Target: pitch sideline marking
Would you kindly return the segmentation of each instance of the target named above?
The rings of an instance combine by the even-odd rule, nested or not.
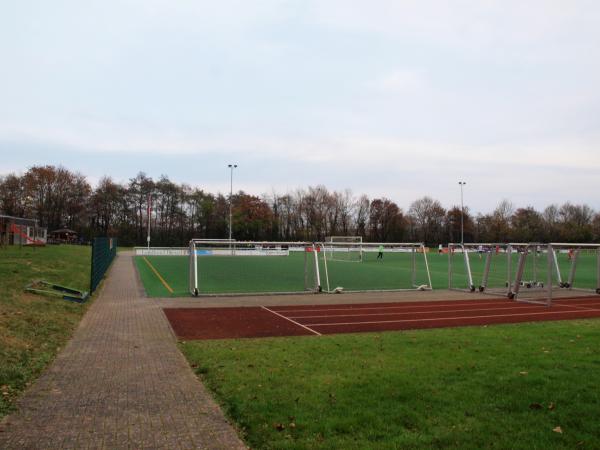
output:
[[[319,336],[322,334],[318,332],[289,318],[270,309],[264,306],[261,306],[261,308],[273,314],[291,322],[296,325],[305,329]]]
[[[175,292],[173,290],[160,274],[154,267],[147,259],[144,255],[143,259],[158,278],[169,292],[171,293]]]

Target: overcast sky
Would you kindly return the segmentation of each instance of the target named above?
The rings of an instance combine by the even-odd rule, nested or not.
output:
[[[235,162],[234,188],[257,194],[322,184],[330,188],[389,197],[406,209],[414,199],[429,194],[448,207],[461,201],[458,180],[466,180],[465,203],[475,211],[488,212],[504,197],[516,205],[542,207],[554,202],[584,202],[600,211],[600,2],[593,0],[465,1],[237,0],[182,0],[20,1],[0,0],[0,174],[21,173],[34,164],[59,164],[88,176],[92,184],[106,174],[121,182],[142,171],[155,178],[162,175],[215,192],[229,192],[228,163]]]

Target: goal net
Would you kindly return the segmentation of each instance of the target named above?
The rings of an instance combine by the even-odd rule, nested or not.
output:
[[[548,245],[549,256],[550,254],[549,263],[552,269],[552,274],[551,278],[552,286],[552,290],[550,293],[550,300],[553,297],[587,295],[591,293],[600,294],[600,244],[580,243],[552,243]]]
[[[420,243],[353,243],[333,244],[329,242],[319,243],[318,248],[323,249],[319,254],[319,267],[323,288],[327,292],[359,291],[430,290],[432,286],[426,247]],[[347,260],[339,258],[340,252],[327,250],[330,246],[342,245],[348,249],[348,253],[360,254],[361,264],[346,264]]]
[[[362,236],[332,236],[327,238],[323,244],[323,248],[328,260],[332,261],[355,262],[362,262],[363,255],[362,246]]]
[[[497,295],[507,295],[511,284],[514,256],[510,245],[502,243],[467,243],[463,244],[452,243],[448,245],[448,289],[492,294]]]
[[[275,242],[211,240],[192,239],[189,244],[189,290],[194,295],[282,293],[316,292],[319,288],[318,270],[317,265],[318,261],[313,244],[305,242]]]
[[[486,244],[476,243],[472,244],[449,244],[449,258],[448,273],[450,289],[505,296],[516,301],[550,305],[553,298],[600,293],[600,244],[552,244],[530,243]]]

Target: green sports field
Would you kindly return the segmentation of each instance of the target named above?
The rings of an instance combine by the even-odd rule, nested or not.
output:
[[[301,292],[315,285],[314,255],[300,252],[291,252],[289,256],[206,256],[198,258],[200,294],[208,294]],[[363,262],[337,261],[328,261],[326,271],[322,255],[318,255],[322,289],[327,289],[327,279],[330,291],[339,286],[348,291],[359,290],[387,290],[411,288],[415,285],[428,285],[423,255],[419,253],[415,259],[416,268],[414,280],[412,269],[413,260],[411,253],[385,253],[383,261],[377,261],[374,253],[365,253]],[[147,294],[152,297],[168,297],[189,296],[189,261],[187,256],[136,256],[135,261]],[[591,253],[584,253],[579,256],[575,286],[583,288],[596,288],[596,256]],[[448,255],[429,253],[428,258],[433,288],[448,288]],[[505,254],[493,255],[488,285],[491,288],[505,289],[508,262]],[[546,277],[547,258],[545,254],[528,257],[523,280],[547,282]],[[452,281],[454,287],[467,287],[467,279],[463,257],[456,253],[453,257],[453,274]],[[486,258],[473,253],[469,256],[475,287],[481,283]],[[566,254],[559,254],[559,260],[562,276],[566,280],[570,265]],[[512,273],[516,270],[518,255],[512,255]],[[534,260],[537,267],[537,277],[534,265]]]

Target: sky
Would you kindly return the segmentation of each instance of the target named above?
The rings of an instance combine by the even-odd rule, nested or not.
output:
[[[585,203],[600,211],[600,2],[585,0],[476,1],[228,0],[104,0],[0,1],[0,175],[22,173],[35,164],[59,165],[85,174],[93,185],[105,175],[123,183],[141,171],[154,178],[167,174],[171,180],[216,192],[229,192],[229,163],[236,163],[232,186],[253,194],[281,193],[322,183],[330,189],[390,198],[406,210],[416,198],[429,195],[448,207],[461,203],[458,181],[466,181],[463,200],[472,211],[489,212],[502,200],[540,209],[552,203]]]

